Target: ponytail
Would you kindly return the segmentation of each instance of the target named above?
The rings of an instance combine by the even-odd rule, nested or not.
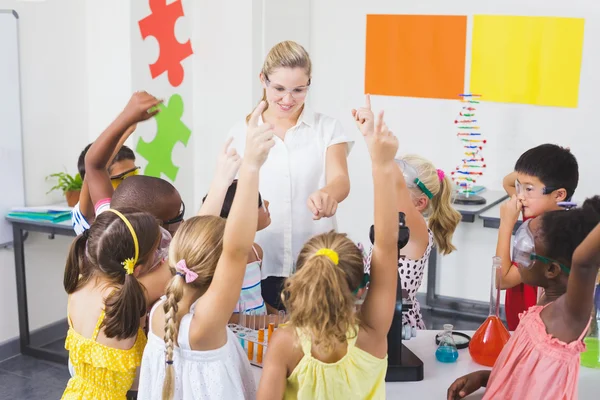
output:
[[[258,105],[262,101],[266,102],[265,103],[265,108],[263,111],[263,112],[267,110],[268,106],[268,103],[266,93],[266,89],[263,89],[263,93],[261,101],[259,101]],[[246,116],[246,124],[248,123],[252,115],[252,113],[251,113]]]
[[[177,319],[178,308],[178,304],[181,300],[183,296],[184,282],[184,278],[176,274],[171,280],[167,289],[166,294],[167,298],[163,305],[163,309],[165,314],[165,333],[164,338],[165,344],[166,366],[165,377],[163,385],[162,400],[172,400],[174,395],[174,388],[175,372],[172,364],[173,358],[174,341],[178,334],[179,322]]]
[[[321,347],[325,351],[330,351],[336,344],[345,342],[348,334],[356,336],[356,327],[359,322],[355,309],[356,298],[353,292],[360,287],[363,277],[364,268],[361,251],[344,235],[332,232],[316,236],[307,242],[302,250],[298,259],[298,271],[291,277],[286,280],[282,294],[283,303],[290,313],[290,325],[298,328],[310,337],[314,344]],[[328,248],[340,257],[337,265],[332,259],[325,255],[315,255],[322,248]]]
[[[67,294],[71,294],[76,291],[79,285],[80,275],[84,273],[85,254],[88,235],[86,230],[85,232],[77,237],[71,245],[64,272],[63,283],[64,288]]]
[[[440,191],[431,198],[432,205],[431,212],[428,219],[429,223],[429,227],[433,233],[435,242],[438,248],[443,255],[449,254],[457,248],[452,243],[452,237],[456,228],[462,219],[461,214],[452,207],[452,183],[448,177],[444,176],[440,181]]]
[[[120,340],[130,338],[135,336],[140,326],[140,320],[145,314],[147,309],[145,296],[143,287],[134,275],[126,273],[123,269],[124,281],[121,287],[115,290],[105,301],[105,306],[104,333],[109,338],[115,338]]]

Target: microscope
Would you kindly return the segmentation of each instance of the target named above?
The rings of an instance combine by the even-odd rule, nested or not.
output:
[[[413,306],[409,303],[407,292],[402,290],[400,275],[397,275],[398,282],[397,286],[396,303],[392,324],[387,336],[388,348],[388,367],[385,380],[388,382],[396,382],[419,381],[423,380],[424,375],[423,368],[423,363],[415,354],[402,344],[403,330],[402,317],[402,313],[407,311]],[[400,257],[400,250],[407,245],[410,235],[410,231],[406,224],[404,212],[399,212],[399,226],[398,245],[397,249],[398,253],[398,260]],[[370,227],[370,240],[373,245],[375,241],[374,232],[374,226]],[[403,296],[406,300],[403,307]]]

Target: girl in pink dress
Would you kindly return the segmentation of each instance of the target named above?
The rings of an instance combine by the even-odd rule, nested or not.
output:
[[[550,399],[555,400],[577,399],[577,390],[580,360],[580,353],[586,349],[582,341],[589,327],[592,308],[595,281],[600,263],[600,196],[587,200],[581,208],[548,212],[523,224],[515,235],[513,255],[524,283],[545,288],[545,293],[539,303],[521,315],[521,322],[509,341],[504,348],[491,371],[478,371],[459,378],[448,389],[448,399],[461,399],[482,387],[487,387],[483,399]]]

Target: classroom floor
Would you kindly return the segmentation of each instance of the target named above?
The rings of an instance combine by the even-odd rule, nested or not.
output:
[[[67,366],[50,362],[38,360],[28,356],[19,355],[13,358],[0,362],[0,400],[15,400],[26,399],[55,400],[61,397],[69,377]],[[444,323],[453,323],[455,330],[476,330],[483,321],[483,318],[457,316],[432,312],[428,310],[421,310],[428,329],[441,330]],[[60,340],[45,346],[54,349],[64,349],[64,340]]]

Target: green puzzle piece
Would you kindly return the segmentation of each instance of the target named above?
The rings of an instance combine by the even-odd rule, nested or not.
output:
[[[170,97],[167,107],[164,104],[159,106],[161,111],[155,116],[157,124],[157,131],[154,140],[149,143],[140,138],[137,143],[136,152],[148,161],[144,174],[148,176],[161,177],[161,173],[168,177],[171,181],[175,181],[179,168],[172,163],[172,153],[176,143],[181,141],[186,147],[191,135],[191,131],[181,120],[184,109],[184,104],[180,95],[175,94]]]

